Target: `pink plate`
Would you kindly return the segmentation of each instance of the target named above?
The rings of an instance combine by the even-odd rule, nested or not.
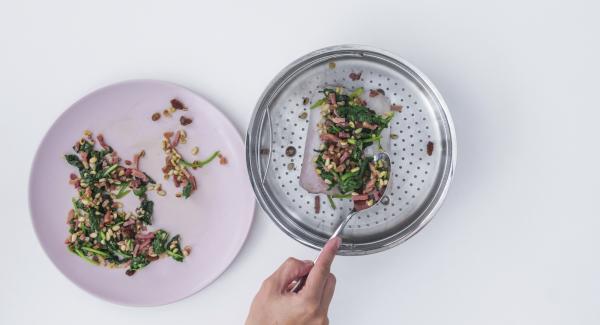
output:
[[[118,304],[141,306],[150,306],[170,303],[194,294],[212,282],[228,267],[242,247],[252,223],[255,201],[246,173],[243,143],[237,131],[222,113],[210,103],[190,90],[166,82],[145,80],[123,82],[100,89],[78,101],[59,117],[46,134],[38,149],[31,171],[29,193],[30,210],[34,228],[40,242],[50,259],[66,277],[91,294]],[[72,151],[71,147],[87,128],[96,134],[103,133],[106,140],[119,154],[122,159],[131,159],[134,153],[144,149],[147,155],[140,161],[141,169],[162,184],[168,194],[163,198],[153,192],[148,195],[155,203],[154,228],[163,228],[172,234],[181,234],[183,245],[192,245],[192,253],[182,264],[167,257],[155,262],[130,277],[126,276],[124,269],[112,269],[91,265],[68,251],[64,242],[68,234],[66,217],[76,192],[68,183],[69,173],[76,171],[64,161],[63,155]],[[161,167],[165,160],[160,145],[163,132],[183,128],[179,123],[180,110],[170,118],[162,117],[154,123],[150,116],[169,107],[172,97],[180,100],[190,109],[182,114],[193,119],[193,123],[185,127],[189,141],[178,148],[181,154],[190,159],[203,159],[215,150],[220,150],[229,162],[224,166],[217,161],[193,172],[198,181],[198,190],[187,200],[175,198],[175,185],[162,179]],[[200,147],[200,153],[195,157],[190,154],[194,146]]]

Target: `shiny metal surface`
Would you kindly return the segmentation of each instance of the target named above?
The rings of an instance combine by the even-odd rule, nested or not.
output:
[[[430,221],[442,202],[452,178],[456,157],[456,146],[453,123],[445,103],[433,85],[423,74],[400,58],[384,51],[362,46],[345,45],[326,48],[309,54],[297,60],[284,69],[269,85],[258,102],[248,129],[246,139],[246,158],[250,178],[260,205],[280,228],[297,241],[316,249],[321,248],[340,222],[353,209],[350,200],[336,200],[337,209],[332,209],[324,195],[319,195],[321,210],[319,214],[314,213],[314,194],[308,193],[298,185],[308,121],[298,117],[303,112],[308,112],[308,105],[303,105],[303,97],[312,98],[322,86],[335,84],[348,88],[382,89],[391,102],[403,106],[402,112],[396,114],[390,126],[393,136],[389,151],[392,173],[388,205],[380,205],[352,219],[342,233],[343,243],[338,253],[342,255],[357,255],[373,253],[393,247],[414,235]],[[288,146],[296,148],[297,153],[291,158],[284,153]],[[362,73],[360,80],[354,81],[349,78],[351,72]],[[433,152],[428,156],[426,145],[433,142]]]

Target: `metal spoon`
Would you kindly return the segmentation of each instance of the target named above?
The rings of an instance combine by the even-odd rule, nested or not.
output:
[[[363,213],[381,204],[387,205],[389,203],[389,199],[387,196],[388,191],[392,186],[388,183],[378,201],[371,206],[365,209],[358,211],[353,211],[349,214],[342,220],[329,239],[330,240],[338,236],[353,217],[358,214]],[[373,162],[383,161],[383,166],[387,172],[388,175],[390,175],[391,164],[390,163],[390,159],[387,153],[383,152],[379,152],[373,156]],[[301,290],[305,283],[308,276],[304,276],[299,279],[291,290],[292,292],[296,293]],[[316,263],[318,259],[322,252],[322,248],[318,255],[313,262]],[[388,182],[392,180],[390,177]]]

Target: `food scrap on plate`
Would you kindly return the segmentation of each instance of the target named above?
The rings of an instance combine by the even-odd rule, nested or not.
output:
[[[130,276],[162,256],[170,256],[181,263],[192,249],[188,247],[181,250],[178,234],[169,241],[169,233],[162,229],[151,231],[147,229],[152,223],[154,202],[148,198],[147,192],[154,190],[161,191],[160,186],[146,173],[140,169],[140,159],[145,155],[143,150],[134,156],[133,161],[125,159],[125,165],[121,165],[121,159],[113,148],[106,143],[102,133],[95,137],[101,148],[96,148],[96,143],[90,131],[85,131],[83,137],[72,146],[75,153],[65,155],[66,161],[78,170],[78,174],[72,172],[69,182],[77,191],[77,196],[72,199],[73,207],[68,214],[69,235],[64,242],[70,251],[92,264],[110,267],[120,267],[127,268],[126,274]],[[132,192],[138,199],[140,205],[132,212],[124,211],[122,202],[117,201]]]

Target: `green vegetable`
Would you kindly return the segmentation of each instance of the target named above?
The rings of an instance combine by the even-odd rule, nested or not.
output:
[[[146,199],[143,199],[140,206],[141,213],[140,214],[140,219],[145,223],[149,225],[153,224],[152,223],[152,218],[154,205],[153,201],[150,201]]]
[[[336,206],[333,200],[331,195],[327,195],[327,198],[329,203],[333,209],[336,209]]]
[[[159,255],[163,253],[167,250],[167,242],[169,235],[165,230],[159,229],[161,230],[157,230],[154,234],[155,234],[152,244],[153,250],[155,254]]]
[[[124,182],[126,183],[122,183],[117,194],[116,193],[116,198],[119,199],[123,198],[124,197],[129,193],[132,191],[126,189],[128,188],[129,182]]]
[[[70,250],[77,254],[79,256],[86,261],[94,265],[98,265],[98,262],[95,261],[91,259],[86,255],[79,249],[76,247],[72,247],[74,248],[70,248]]]
[[[137,255],[132,258],[132,261],[130,266],[130,270],[138,270],[148,265],[150,262],[146,256],[144,255]]]
[[[189,181],[183,189],[182,192],[182,196],[187,199],[191,194],[192,189],[192,185]]]
[[[109,254],[105,252],[95,249],[94,249],[90,247],[82,246],[81,249],[95,254],[104,257],[109,257]]]
[[[352,196],[352,194],[335,194],[331,196],[334,198],[341,199],[345,199],[353,197]]]
[[[117,163],[115,164],[114,164],[109,167],[102,173],[102,177],[106,177],[107,176],[119,167],[119,164]]]
[[[318,100],[310,106],[310,109],[313,109],[319,107],[324,104],[327,100],[327,98],[323,98]]]
[[[341,131],[353,135],[345,142],[351,151],[350,155],[344,163],[344,171],[340,176],[336,171],[337,165],[332,166],[324,157],[325,151],[321,150],[315,162],[319,175],[329,186],[329,190],[336,186],[343,195],[354,192],[360,192],[370,177],[370,171],[369,167],[370,157],[364,157],[364,150],[375,142],[380,148],[381,133],[389,124],[393,117],[393,112],[380,115],[364,105],[360,97],[364,92],[364,88],[358,88],[348,95],[344,95],[341,88],[334,89],[326,88],[321,91],[324,97],[314,104],[326,102],[335,93],[337,105],[334,113],[343,118],[348,122],[347,126],[335,124],[327,126],[326,132],[337,136]],[[365,122],[376,127],[365,127]],[[328,197],[330,204],[334,205],[332,198]],[[334,114],[332,110],[329,114]]]
[[[218,156],[220,152],[216,150],[213,154],[206,159],[200,161],[196,160],[191,163],[186,161],[183,159],[180,160],[180,163],[185,166],[191,168],[202,168],[213,160]]]
[[[84,170],[84,167],[78,156],[74,154],[66,154],[65,157],[66,161],[71,165],[77,168],[81,171]]]
[[[134,195],[139,196],[137,197],[142,197],[146,192],[147,191],[147,187],[144,185],[141,186],[133,190]]]
[[[170,256],[175,260],[179,262],[181,262],[184,260],[184,256],[181,249],[180,244],[180,235],[176,235],[171,239],[167,245],[167,249],[166,253]]]
[[[87,135],[73,147],[75,154],[68,154],[64,156],[67,163],[78,169],[81,187],[76,191],[78,195],[72,199],[74,218],[68,223],[70,236],[67,247],[70,251],[91,264],[98,265],[100,260],[104,263],[112,266],[130,262],[127,274],[131,275],[155,260],[149,255],[148,250],[141,250],[135,258],[132,253],[134,249],[134,239],[137,235],[146,231],[145,227],[138,227],[140,221],[143,226],[152,224],[154,204],[146,195],[148,184],[155,181],[145,173],[147,180],[140,179],[128,174],[117,176],[120,164],[106,165],[105,156],[113,151],[111,147],[98,150],[94,150],[94,143],[86,139]],[[133,217],[138,219],[138,225],[123,227],[127,214],[120,205],[115,204],[117,199],[122,199],[132,191],[139,199],[139,205]],[[151,244],[152,250],[158,254],[166,252],[169,235],[165,230],[157,230]],[[183,261],[183,256],[178,243],[169,254],[176,260]],[[97,162],[88,167],[84,166],[84,162],[79,158],[82,154]],[[207,163],[215,157],[210,157],[208,161],[196,162],[200,166]],[[134,190],[131,186],[133,180],[140,185]],[[105,219],[109,212],[113,217]],[[117,186],[116,190],[113,185]]]
[[[364,93],[364,89],[363,87],[359,87],[351,93],[350,92],[349,96],[351,99],[357,98]]]

